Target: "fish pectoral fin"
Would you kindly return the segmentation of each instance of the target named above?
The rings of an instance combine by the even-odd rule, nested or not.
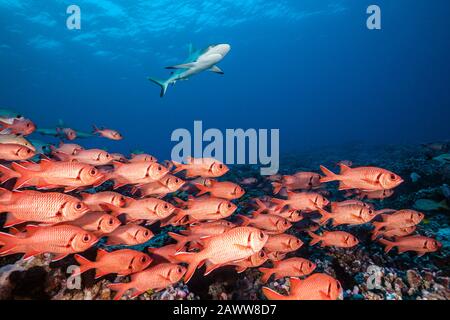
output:
[[[195,66],[195,63],[185,63],[187,64],[183,64],[171,66],[166,67],[166,69],[189,69]]]
[[[245,250],[252,249],[248,246],[238,244],[234,244],[234,246],[238,248],[240,250]]]
[[[324,300],[331,300],[330,298],[325,292],[321,291],[320,290],[320,295],[323,301]]]
[[[209,71],[220,74],[224,74],[224,72],[217,66],[216,65],[212,66],[209,70]]]

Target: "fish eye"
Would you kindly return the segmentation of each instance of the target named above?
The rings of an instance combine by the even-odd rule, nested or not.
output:
[[[85,234],[83,238],[84,243],[85,242],[88,242],[90,239],[90,235],[86,234]]]
[[[79,201],[76,205],[76,209],[81,209],[82,207],[82,205]]]
[[[177,268],[177,272],[181,274],[182,273],[182,269],[183,268],[179,267]]]
[[[164,209],[168,209],[168,205],[166,203],[164,206]]]
[[[144,263],[148,260],[147,259],[144,255],[142,258],[141,256],[141,262]]]
[[[228,203],[227,206],[229,208],[231,208],[232,207],[230,203]]]
[[[311,268],[312,267],[312,263],[310,262],[308,262],[308,267]]]
[[[396,178],[397,177],[393,174],[390,175],[391,180],[395,180]]]
[[[109,225],[113,225],[114,222],[112,218],[110,219],[109,219],[108,223]]]
[[[94,176],[95,174],[96,176],[97,170],[94,168],[90,170],[90,174]]]
[[[259,257],[263,258],[265,255],[264,251],[260,251],[259,253]]]
[[[179,183],[179,179],[177,179],[179,178],[175,179],[175,183]]]
[[[162,169],[162,167],[160,166],[158,166],[158,171],[161,171]]]
[[[369,214],[372,214],[373,212],[373,210],[369,210]]]
[[[30,123],[27,123],[26,126],[27,128],[30,127]]]
[[[340,290],[341,286],[339,282],[338,281],[336,285],[338,290],[339,288]]]
[[[262,240],[263,239],[265,235],[262,231],[260,231],[259,236]]]
[[[220,163],[219,168],[222,169],[223,167],[222,163],[221,165]]]
[[[145,231],[144,232],[144,236],[147,236],[145,237],[149,236],[149,231],[147,230]]]

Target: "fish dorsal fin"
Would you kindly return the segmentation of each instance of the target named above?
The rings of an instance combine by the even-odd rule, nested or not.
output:
[[[290,290],[291,294],[292,294],[299,289],[303,281],[301,279],[297,278],[290,278]]]
[[[351,170],[351,168],[350,167],[346,165],[341,163],[339,166],[340,166],[340,173],[343,174]]]
[[[98,249],[97,254],[97,259],[100,259],[107,255],[109,252],[103,249]]]
[[[27,236],[31,236],[37,232],[41,227],[36,225],[28,225],[24,228],[26,229]]]
[[[41,159],[40,163],[39,163],[41,170],[45,170],[50,168],[53,164],[53,162],[51,160],[47,159],[43,159],[45,158]]]

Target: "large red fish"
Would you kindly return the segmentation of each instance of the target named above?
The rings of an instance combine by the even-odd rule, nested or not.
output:
[[[374,167],[365,167],[351,168],[342,164],[340,165],[341,171],[339,175],[335,174],[323,166],[321,166],[321,169],[326,176],[320,180],[322,183],[334,181],[340,181],[339,191],[340,190],[359,189],[363,191],[377,191],[395,188],[403,182],[402,178],[395,174],[385,169]]]
[[[287,175],[283,176],[281,182],[273,182],[272,184],[274,188],[274,194],[278,194],[282,188],[286,188],[288,191],[303,190],[309,190],[314,189],[320,187],[320,183],[321,175],[317,173],[311,172],[299,172],[293,175]]]
[[[342,286],[340,285],[339,281],[328,275],[320,273],[316,273],[303,280],[296,278],[290,278],[290,294],[287,296],[282,295],[267,287],[263,287],[263,294],[270,300],[337,300],[342,296],[343,292]]]
[[[148,197],[150,196],[163,197],[170,193],[176,192],[178,190],[185,184],[185,181],[171,174],[167,174],[159,180],[142,185],[134,190],[139,192],[141,197]]]
[[[65,224],[78,226],[87,231],[91,232],[95,235],[99,237],[110,233],[117,229],[121,224],[120,220],[115,217],[104,212],[90,212],[75,220],[65,223]]]
[[[206,274],[208,274],[217,268],[229,264],[243,260],[260,251],[266,243],[268,236],[263,232],[255,228],[247,227],[236,227],[220,235],[203,239],[204,245],[204,249],[196,253],[192,252],[180,252],[175,254],[176,259],[182,262],[188,263],[188,269],[186,273],[185,281],[188,282],[199,265],[205,263],[207,264]]]
[[[194,184],[200,191],[197,195],[198,196],[208,193],[212,196],[218,198],[226,199],[228,200],[232,200],[240,198],[245,194],[245,191],[238,185],[234,183],[230,182],[219,182],[211,179],[209,186],[201,185],[203,184]]]
[[[30,190],[26,190],[19,192],[12,192],[0,187],[0,212],[6,212],[8,213],[5,225],[7,227],[26,222],[37,222],[47,224],[54,224],[73,220],[77,219],[86,214],[89,210],[88,206],[76,198],[72,196],[60,193],[50,192],[46,193]]]
[[[81,193],[82,198],[84,203],[88,205],[92,211],[104,211],[102,205],[109,204],[114,206],[118,208],[123,208],[127,203],[126,197],[116,192],[110,191],[102,191],[104,192],[92,193]]]
[[[113,215],[126,214],[128,221],[147,220],[152,223],[164,219],[168,217],[174,212],[176,208],[171,204],[165,201],[155,198],[147,198],[136,200],[130,198],[127,202],[127,205],[121,208],[120,208],[106,204],[104,205],[113,211]]]
[[[188,158],[186,164],[182,164],[172,161],[176,168],[173,172],[174,174],[182,171],[186,170],[186,178],[193,178],[197,177],[212,178],[220,177],[229,171],[229,169],[226,165],[219,161],[215,159],[209,158]]]
[[[265,284],[270,278],[273,273],[276,280],[286,277],[301,277],[306,276],[312,273],[316,269],[316,264],[306,259],[296,257],[277,262],[273,262],[273,268],[259,268],[259,271],[263,273],[261,280]]]
[[[114,166],[114,171],[109,175],[109,179],[112,179],[114,182],[114,188],[116,189],[122,186],[130,184],[131,185],[140,185],[160,180],[164,176],[168,173],[168,169],[161,165],[157,163],[151,162],[144,162],[139,162],[125,163],[117,162],[113,162]]]
[[[77,161],[88,164],[97,166],[106,165],[110,164],[113,160],[112,156],[107,152],[103,150],[99,149],[85,149],[77,151],[75,154],[67,154],[60,151],[57,151],[53,154],[57,157],[62,161]]]
[[[108,238],[106,244],[109,245],[137,245],[145,243],[151,239],[154,235],[150,230],[144,227],[138,225],[132,224],[128,224],[126,225],[120,226],[112,232],[107,235]]]
[[[280,210],[287,206],[292,209],[301,211],[307,213],[317,211],[318,208],[322,208],[326,206],[329,202],[325,197],[318,193],[312,192],[299,192],[301,193],[288,192],[288,199],[286,200],[278,199],[274,198],[271,200],[279,206],[275,209]]]
[[[331,218],[333,221],[333,226],[346,225],[358,225],[367,223],[373,220],[378,214],[374,209],[358,204],[340,205],[332,202],[331,208],[333,212],[328,212],[323,209],[318,209],[322,216],[322,218],[316,221],[320,224],[325,225]]]
[[[119,300],[128,290],[132,289],[133,293],[130,298],[134,298],[149,290],[156,291],[162,290],[171,285],[176,283],[181,280],[186,271],[185,268],[176,264],[162,263],[144,271],[131,275],[131,281],[127,283],[116,283],[108,285],[109,288],[114,291],[118,291],[113,300]]]
[[[253,217],[251,218],[241,215],[238,216],[243,220],[242,226],[246,226],[249,225],[257,228],[262,229],[268,234],[279,234],[283,233],[287,230],[292,227],[292,224],[287,220],[277,215],[265,214],[257,214],[253,213]]]
[[[313,245],[317,243],[321,242],[321,247],[332,246],[342,248],[351,248],[358,245],[359,241],[356,237],[349,233],[342,231],[324,231],[322,235],[320,236],[311,232],[307,232],[312,238],[310,245]]]
[[[303,242],[295,236],[287,234],[279,234],[277,235],[270,235],[264,247],[264,249],[270,252],[289,253],[298,250],[303,244]]]
[[[405,210],[396,211],[392,214],[381,214],[383,221],[381,222],[372,222],[375,227],[373,233],[375,237],[376,237],[381,229],[385,229],[404,228],[418,225],[422,221],[424,217],[423,213],[412,210],[405,209]]]
[[[50,188],[65,187],[66,192],[72,191],[80,187],[95,186],[102,183],[104,180],[104,175],[97,169],[93,166],[77,162],[61,162],[42,159],[38,166],[27,167],[21,164],[13,163],[12,167],[19,176],[15,185],[15,189],[16,189],[26,186],[34,186],[45,189]]]
[[[100,249],[97,252],[96,261],[90,261],[78,254],[74,256],[76,261],[80,264],[79,272],[74,273],[73,275],[78,275],[92,269],[96,269],[96,273],[95,277],[96,279],[108,274],[114,273],[120,276],[125,276],[139,272],[145,269],[151,264],[152,260],[147,254],[139,251],[128,249],[124,249],[110,252]]]
[[[226,218],[230,216],[234,213],[237,208],[237,206],[228,200],[205,196],[206,197],[197,198],[189,197],[188,201],[183,201],[179,199],[176,199],[183,207],[178,210],[177,219],[179,219],[185,216],[189,216],[189,220],[194,222],[199,221],[217,220]]]
[[[62,259],[68,255],[74,253],[82,252],[86,250],[96,243],[98,239],[95,235],[80,228],[75,226],[63,225],[44,227],[30,225],[26,227],[26,234],[13,235],[4,233],[0,233],[0,245],[3,245],[0,251],[0,255],[7,255],[19,253],[25,253],[23,260],[43,253],[50,253],[54,254],[54,261]]]
[[[380,239],[379,242],[385,245],[385,253],[389,252],[392,248],[397,247],[399,254],[409,251],[415,251],[420,257],[427,253],[432,252],[438,251],[442,247],[441,243],[434,239],[417,235],[400,238],[394,241],[389,241],[385,239]]]

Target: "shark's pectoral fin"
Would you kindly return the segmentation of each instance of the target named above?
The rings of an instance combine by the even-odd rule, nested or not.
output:
[[[195,64],[193,63],[186,63],[188,64],[183,64],[172,66],[166,67],[166,69],[188,69],[194,67]]]
[[[209,70],[209,71],[214,72],[220,74],[224,74],[224,72],[217,66],[216,65],[212,66]]]

